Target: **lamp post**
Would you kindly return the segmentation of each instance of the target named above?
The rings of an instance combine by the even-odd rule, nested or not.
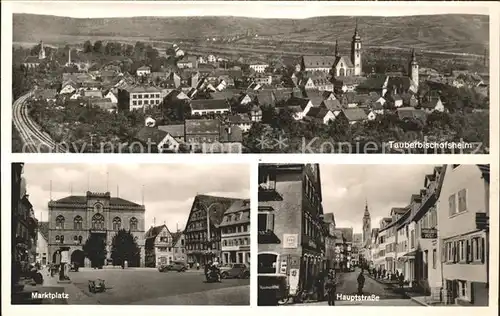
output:
[[[205,242],[207,246],[207,251],[208,249],[211,253],[212,248],[211,235],[210,215],[210,213],[209,213],[212,207],[216,205],[218,203],[213,203],[208,206],[208,207],[201,203],[198,205],[201,205],[206,212],[206,216],[207,234],[207,238]],[[205,256],[206,257],[205,262],[206,265],[208,260],[207,260],[209,256],[208,251]],[[213,256],[213,254],[210,254],[210,256]]]

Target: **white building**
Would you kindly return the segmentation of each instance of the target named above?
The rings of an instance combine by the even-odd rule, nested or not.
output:
[[[220,225],[221,229],[221,251],[223,264],[234,263],[242,263],[250,265],[250,200],[238,200],[232,204],[230,208],[224,213],[223,219]]]
[[[488,306],[489,284],[488,264],[489,256],[489,233],[481,223],[481,218],[489,216],[489,165],[446,165],[444,170],[445,174],[440,196],[437,205],[439,232],[439,243],[443,252],[442,272],[444,281],[444,288],[451,303],[462,305]]]
[[[151,68],[147,66],[142,66],[137,69],[136,73],[138,77],[145,76],[151,74]]]
[[[130,110],[145,109],[146,107],[159,106],[163,100],[161,96],[161,90],[157,88],[153,87],[138,86],[133,88],[129,92],[130,96],[129,107]]]
[[[269,66],[269,64],[257,62],[255,63],[251,63],[248,67],[257,73],[264,73],[265,71]]]

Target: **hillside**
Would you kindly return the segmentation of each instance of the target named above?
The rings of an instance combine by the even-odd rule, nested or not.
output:
[[[340,16],[319,17],[304,19],[266,19],[231,17],[148,17],[80,19],[52,16],[25,14],[13,14],[13,42],[35,42],[42,40],[52,44],[79,42],[86,38],[119,38],[132,40],[145,39],[166,40],[174,38],[204,38],[210,36],[226,36],[238,34],[244,34],[248,31],[264,36],[269,36],[297,40],[330,41],[347,41],[352,35],[355,23],[354,17]],[[392,17],[358,17],[360,33],[366,46],[414,46],[437,50],[453,50],[459,48],[464,52],[482,54],[489,43],[489,17],[474,15],[432,15],[426,16]]]

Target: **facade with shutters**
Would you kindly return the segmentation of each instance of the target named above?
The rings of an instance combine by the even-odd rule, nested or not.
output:
[[[109,192],[104,193],[88,192],[83,196],[71,196],[48,202],[49,218],[48,247],[48,261],[55,263],[61,249],[69,250],[69,260],[81,266],[90,267],[90,260],[84,256],[83,246],[88,238],[93,234],[103,239],[106,243],[107,257],[103,265],[112,265],[111,254],[111,245],[113,236],[121,229],[129,231],[134,237],[141,251],[140,262],[134,265],[144,266],[144,241],[145,229],[144,224],[145,206],[117,197],[111,197]]]
[[[489,244],[489,235],[488,228],[482,225],[476,219],[477,214],[484,214],[489,217],[489,165],[447,165],[440,197],[437,203],[437,207],[439,230],[438,234],[441,251],[442,276],[444,281],[443,287],[451,304],[484,306],[488,306],[489,280],[488,267]]]
[[[325,236],[328,232],[324,225],[322,217],[323,213],[319,164],[260,164],[259,169],[258,239],[258,264],[259,284],[269,275],[281,275],[287,277],[290,295],[295,295],[298,291],[311,289],[320,272],[326,267],[325,244]]]

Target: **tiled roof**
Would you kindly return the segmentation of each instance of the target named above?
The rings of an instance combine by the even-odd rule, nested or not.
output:
[[[194,200],[192,205],[190,214],[195,210],[198,204],[201,204],[208,208],[212,205],[215,207],[210,208],[209,220],[214,226],[218,226],[221,224],[224,215],[227,209],[229,209],[234,202],[239,200],[239,199],[206,195],[197,195]],[[187,228],[190,223],[190,217],[185,227]],[[218,204],[218,207],[214,206]]]
[[[329,110],[323,107],[312,107],[305,116],[317,118],[318,119],[322,119],[328,114]]]
[[[412,118],[413,119],[419,119],[425,121],[426,117],[426,113],[422,110],[416,109],[412,107],[405,107],[403,108],[398,108],[397,111],[398,116],[401,120],[406,119]]]
[[[325,213],[323,217],[323,222],[328,223],[334,223],[335,221],[334,213]]]
[[[212,110],[225,109],[229,109],[229,105],[225,99],[203,99],[201,100],[192,100],[190,105],[193,110]]]
[[[153,127],[148,127],[146,126],[142,128],[141,129],[136,136],[137,137],[135,138],[144,143],[151,143],[158,144],[167,136],[167,132],[158,129]]]
[[[175,246],[180,238],[182,237],[183,233],[182,231],[178,231],[178,232],[171,233],[172,237],[172,244]]]
[[[211,93],[210,92],[210,97],[211,95],[212,99],[220,99],[224,100],[225,99],[230,100],[234,98],[237,94],[240,91],[230,90],[222,90],[224,91],[219,91]]]
[[[299,107],[303,110],[305,109],[310,100],[305,98],[299,98],[291,97],[286,103],[287,106],[292,107]]]
[[[158,129],[164,131],[168,133],[173,137],[175,138],[178,137],[184,137],[184,131],[185,127],[184,124],[176,124],[174,125],[162,125],[158,126]]]
[[[303,56],[303,62],[305,67],[308,68],[331,68],[335,64],[336,58],[335,56]]]
[[[200,119],[191,119],[189,120],[185,120],[185,135],[194,134],[220,134],[220,120]]]
[[[160,93],[161,91],[160,89],[155,87],[149,86],[136,86],[129,90],[129,93],[143,93],[147,92]]]
[[[168,230],[168,228],[164,223],[163,225],[155,226],[151,227],[145,234],[145,237],[148,238],[156,238],[161,231],[165,228]]]
[[[358,121],[362,121],[367,119],[366,113],[361,109],[359,108],[350,108],[346,109],[343,109],[342,111],[348,120],[348,121],[353,122]]]
[[[86,204],[87,202],[87,196],[82,196],[73,195],[54,201],[55,203],[64,204]],[[132,206],[136,206],[138,207],[142,206],[138,204],[118,197],[111,197],[110,200],[110,205]]]
[[[334,230],[341,232],[343,238],[345,238],[346,242],[352,242],[353,240],[353,228],[337,228]]]
[[[340,100],[334,99],[336,100],[325,100],[322,102],[322,106],[326,107],[329,110],[333,112],[334,111],[338,111],[342,110],[342,107],[339,101]]]

